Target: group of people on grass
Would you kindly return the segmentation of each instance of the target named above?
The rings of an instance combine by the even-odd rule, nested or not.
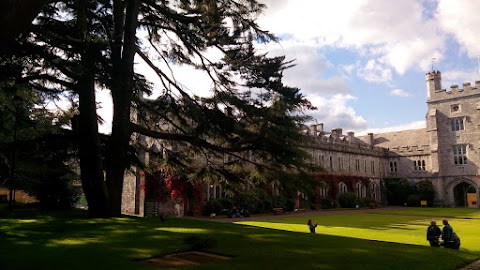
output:
[[[449,223],[448,220],[444,219],[443,222],[444,227],[441,229],[436,225],[436,221],[432,220],[430,225],[427,230],[427,239],[432,247],[438,247],[442,246],[446,248],[456,249],[458,250],[460,246],[460,239],[454,231],[452,227]],[[307,223],[310,233],[315,234],[318,223],[312,221],[310,218]],[[444,241],[440,241],[440,237],[442,240]]]
[[[436,221],[432,220],[430,225],[427,230],[427,239],[432,247],[438,247],[442,246],[446,248],[456,249],[458,250],[460,246],[460,239],[454,231],[452,227],[449,223],[448,220],[444,219],[443,224],[444,226],[442,230],[436,225]],[[440,237],[442,238],[443,242],[440,241]]]

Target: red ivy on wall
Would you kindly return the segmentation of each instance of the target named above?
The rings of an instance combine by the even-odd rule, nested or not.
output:
[[[181,176],[177,176],[167,172],[158,171],[154,173],[146,175],[144,183],[140,186],[144,190],[147,199],[157,200],[162,202],[166,202],[170,198],[173,202],[179,198],[192,198],[199,199],[201,204],[203,203],[203,191],[201,185],[197,184],[193,184]]]
[[[342,181],[346,186],[349,191],[357,191],[356,183],[361,182],[367,188],[369,184],[369,178],[357,176],[347,175],[320,174],[316,174],[315,177],[317,181],[319,189],[321,186],[320,182],[324,182],[327,184],[328,192],[328,198],[336,198],[339,193],[339,185]],[[319,201],[322,199],[318,197],[320,196],[316,196],[317,200]]]

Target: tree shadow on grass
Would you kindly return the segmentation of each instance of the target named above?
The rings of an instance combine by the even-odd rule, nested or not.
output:
[[[132,218],[112,219],[90,219],[38,217],[26,223],[26,219],[10,219],[0,220],[0,232],[4,233],[0,247],[0,253],[2,257],[2,269],[155,269],[150,266],[139,263],[135,260],[185,251],[192,249],[192,245],[184,240],[192,237],[213,239],[214,245],[204,247],[207,251],[233,257],[231,260],[214,264],[193,266],[187,269],[294,269],[298,268],[311,269],[422,269],[455,269],[475,259],[476,255],[448,250],[419,246],[373,241],[344,237],[280,231],[228,223],[222,223],[183,219],[169,219],[164,224],[156,220]]]

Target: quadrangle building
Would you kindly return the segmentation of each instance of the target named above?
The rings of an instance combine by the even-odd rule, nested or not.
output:
[[[384,179],[389,178],[405,179],[413,183],[425,180],[431,181],[435,189],[435,206],[456,207],[479,207],[480,167],[480,80],[473,85],[464,82],[461,88],[453,84],[448,91],[442,88],[440,71],[431,71],[426,74],[427,97],[426,128],[368,135],[356,137],[353,132],[343,133],[341,127],[328,132],[323,129],[323,123],[310,126],[306,132],[315,137],[313,143],[302,147],[310,153],[313,162],[325,169],[319,174],[342,177],[363,179],[353,183],[334,182],[337,186],[321,185],[315,193],[326,198],[329,189],[335,190],[336,195],[346,192],[354,192],[359,197],[369,197],[380,203],[387,204],[384,188]],[[144,180],[140,172],[126,176],[124,187],[123,211],[127,214],[148,215],[148,208],[152,208],[151,203],[139,187]],[[190,204],[185,200],[177,200],[168,206],[176,216],[189,211]],[[208,182],[203,195],[208,199],[222,197],[221,187]],[[302,194],[299,193],[297,207],[302,208],[301,201]]]

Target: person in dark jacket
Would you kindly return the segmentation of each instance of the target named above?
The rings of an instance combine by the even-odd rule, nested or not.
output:
[[[444,219],[443,222],[444,226],[442,231],[442,235],[443,243],[440,244],[446,248],[456,249],[458,250],[460,246],[460,239],[454,231],[452,227],[449,223],[448,220]]]
[[[427,233],[426,237],[432,247],[440,247],[440,243],[439,239],[442,234],[441,230],[440,229],[436,224],[436,220],[432,220],[429,227],[427,229]]]
[[[308,227],[309,227],[310,233],[311,233],[315,234],[316,232],[317,222],[313,223],[311,219],[309,219],[307,223]]]

